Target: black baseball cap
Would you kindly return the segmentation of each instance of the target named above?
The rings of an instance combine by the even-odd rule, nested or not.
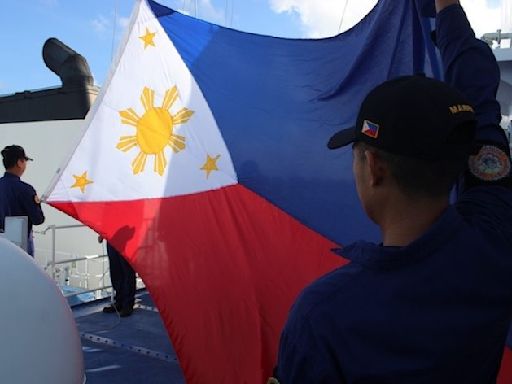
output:
[[[11,146],[6,146],[1,152],[3,158],[6,159],[11,159],[15,161],[22,159],[29,161],[33,161],[33,159],[26,156],[24,149],[21,146],[17,145],[9,145]]]
[[[355,142],[364,142],[371,146],[393,154],[428,160],[455,157],[472,152],[476,124],[476,117],[472,106],[460,92],[443,82],[420,75],[400,77],[383,83],[372,90],[365,98],[360,108],[355,127],[342,130],[331,137],[328,143],[328,149],[337,149]]]

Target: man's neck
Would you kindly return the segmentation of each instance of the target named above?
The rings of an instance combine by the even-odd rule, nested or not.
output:
[[[7,169],[6,172],[12,175],[19,177],[21,177],[21,173],[16,170],[11,168],[12,169]]]
[[[448,206],[448,199],[437,200],[413,198],[413,199],[404,198],[402,199],[394,200],[393,204],[389,204],[382,216],[382,220],[378,223],[380,227],[384,246],[407,246],[427,232],[429,228],[433,225],[446,209]]]

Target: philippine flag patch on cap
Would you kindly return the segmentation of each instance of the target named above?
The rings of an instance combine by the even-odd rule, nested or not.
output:
[[[367,136],[368,136],[375,139],[378,137],[379,133],[379,125],[371,122],[368,120],[364,120],[361,132]]]

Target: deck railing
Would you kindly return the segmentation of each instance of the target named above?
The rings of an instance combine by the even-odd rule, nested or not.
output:
[[[72,229],[88,228],[81,224],[75,224],[73,225],[50,225],[41,231],[35,231],[37,234],[45,236],[50,234],[51,238],[50,258],[43,267],[52,278],[61,288],[66,298],[93,293],[95,298],[99,298],[106,297],[111,294],[112,289],[109,276],[109,268],[106,254],[78,255],[57,260],[58,238],[58,233]],[[92,271],[91,264],[100,264],[101,268],[93,268],[99,270],[99,274]],[[92,287],[89,280],[94,277],[97,282]],[[73,279],[75,284],[71,283]],[[78,268],[81,264],[82,268]]]

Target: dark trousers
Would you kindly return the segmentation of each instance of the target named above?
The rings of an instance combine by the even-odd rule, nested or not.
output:
[[[134,297],[136,289],[136,276],[134,271],[127,261],[123,258],[121,254],[107,242],[107,252],[109,261],[111,282],[115,292],[115,303],[122,307],[133,307],[134,303]]]

